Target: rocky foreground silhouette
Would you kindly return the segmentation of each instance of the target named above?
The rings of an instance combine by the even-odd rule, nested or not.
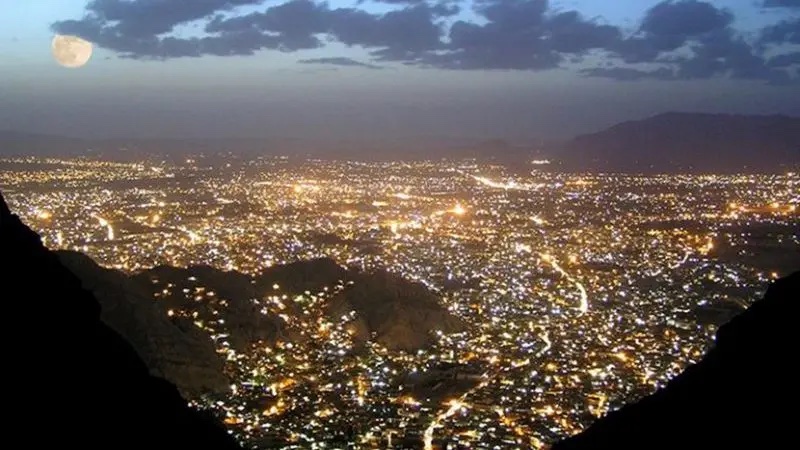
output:
[[[224,373],[223,360],[217,353],[209,336],[189,320],[181,321],[169,319],[165,304],[154,301],[152,285],[141,285],[121,271],[103,268],[86,255],[71,251],[56,251],[60,261],[81,280],[82,286],[91,291],[101,306],[101,319],[130,343],[146,364],[152,374],[174,383],[182,394],[191,398],[204,394],[223,394],[229,391],[230,381]]]
[[[797,435],[798,379],[797,365],[800,301],[800,271],[771,284],[764,298],[720,328],[717,333],[715,345],[698,364],[691,366],[660,390],[597,421],[583,432],[553,446],[553,450],[621,449],[775,449],[792,447]]]
[[[189,407],[174,385],[149,373],[147,366],[125,339],[103,322],[98,301],[60,261],[56,255],[43,247],[39,237],[11,213],[0,193],[0,293],[5,321],[3,332],[5,347],[5,423],[7,446],[29,448],[104,448],[239,449],[238,445],[222,426],[210,417]]]

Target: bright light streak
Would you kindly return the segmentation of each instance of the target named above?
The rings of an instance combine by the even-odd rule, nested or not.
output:
[[[521,185],[512,180],[506,183],[498,182],[485,177],[475,176],[473,174],[472,178],[477,181],[481,184],[485,186],[498,189],[513,190],[529,190],[530,187],[526,185]]]
[[[488,385],[490,380],[487,377],[488,373],[483,373],[484,380],[469,391],[465,393],[458,399],[451,400],[449,403],[449,408],[444,412],[437,415],[425,431],[423,436],[424,448],[426,450],[433,450],[433,435],[436,428],[442,428],[442,422],[453,415],[462,408],[470,408],[464,401],[468,396]]]
[[[552,347],[552,343],[550,340],[549,335],[547,331],[544,332],[539,336],[545,344],[546,346],[535,355],[539,357],[550,351]]]
[[[597,393],[589,397],[597,400],[597,405],[589,405],[589,410],[595,417],[599,418],[603,416],[608,410],[607,406],[608,396],[602,393]]]
[[[424,432],[424,450],[433,450],[433,435],[436,428],[440,428],[442,422],[452,416],[463,408],[468,408],[468,406],[459,399],[454,399],[449,402],[449,408],[444,412],[438,415],[435,419]]]
[[[546,254],[541,254],[540,256],[544,262],[550,264],[553,268],[555,270],[571,282],[574,283],[580,294],[580,303],[578,308],[580,315],[585,314],[589,309],[588,294],[583,284],[579,282],[575,279],[561,267],[556,259],[552,255]]]
[[[98,215],[94,215],[94,216],[98,221],[100,226],[102,227],[106,227],[107,229],[107,239],[112,241],[115,237],[114,230],[113,228],[107,220],[103,218]]]

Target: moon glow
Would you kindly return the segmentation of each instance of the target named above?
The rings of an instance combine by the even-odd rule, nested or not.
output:
[[[93,47],[90,42],[76,36],[64,35],[55,35],[52,41],[52,52],[55,59],[61,66],[69,68],[78,68],[83,66],[88,62],[92,55]]]

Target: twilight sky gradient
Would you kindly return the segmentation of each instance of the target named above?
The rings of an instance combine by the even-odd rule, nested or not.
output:
[[[522,139],[562,137],[669,110],[750,113],[786,113],[800,116],[800,0],[653,1],[649,0],[429,0],[335,1],[293,0],[0,0],[0,128],[88,137],[132,136],[367,138],[371,139],[437,136]],[[78,35],[95,43],[95,56],[85,68],[74,70],[60,68],[50,56],[50,40],[55,32]]]

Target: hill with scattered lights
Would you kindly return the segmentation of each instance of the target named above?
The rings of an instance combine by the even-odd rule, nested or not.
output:
[[[335,297],[329,306],[329,314],[334,318],[354,312],[356,317],[351,329],[357,341],[364,342],[372,338],[389,349],[412,351],[427,347],[433,343],[433,334],[438,331],[445,333],[456,333],[464,330],[467,326],[464,322],[450,314],[441,306],[441,300],[421,283],[414,283],[386,271],[379,271],[368,274],[359,274],[355,277],[354,283]]]
[[[415,351],[426,348],[435,343],[437,333],[453,333],[465,330],[468,325],[447,311],[440,298],[421,283],[413,282],[386,271],[363,272],[345,268],[328,257],[273,266],[254,277],[235,271],[222,271],[208,266],[176,267],[160,266],[129,276],[121,272],[100,267],[87,256],[77,252],[59,251],[60,260],[81,279],[83,287],[93,292],[103,307],[102,319],[130,342],[147,363],[152,372],[171,381],[187,394],[219,394],[228,391],[229,379],[223,368],[223,355],[217,354],[212,343],[230,349],[232,355],[250,352],[255,348],[275,345],[280,342],[295,343],[312,339],[306,329],[314,325],[307,316],[312,303],[319,303],[329,321],[347,320],[347,329],[357,349],[371,341],[390,350]]]
[[[448,312],[439,297],[422,284],[409,281],[385,271],[364,272],[343,267],[328,257],[273,266],[253,277],[234,271],[225,272],[206,266],[190,267],[186,269],[162,266],[136,274],[132,279],[142,289],[148,290],[172,319],[189,318],[202,328],[207,329],[214,339],[223,338],[236,350],[245,351],[255,345],[272,344],[278,341],[295,342],[306,338],[300,327],[291,326],[293,322],[302,322],[310,302],[322,304],[330,320],[335,321],[346,315],[350,321],[349,329],[357,343],[372,341],[393,350],[415,351],[433,344],[435,332],[459,332],[467,326]]]

